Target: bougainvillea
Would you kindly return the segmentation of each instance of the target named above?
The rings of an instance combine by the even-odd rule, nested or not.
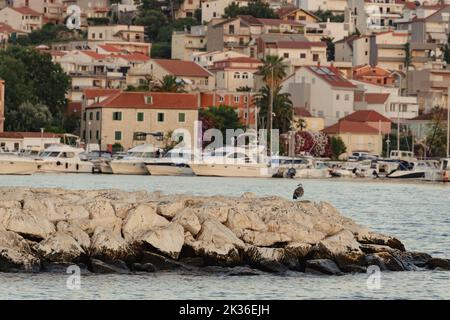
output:
[[[315,132],[299,131],[295,134],[295,138],[296,144],[295,153],[298,154],[305,153],[310,154],[315,157],[327,157],[331,156],[330,140],[328,136],[321,132]]]

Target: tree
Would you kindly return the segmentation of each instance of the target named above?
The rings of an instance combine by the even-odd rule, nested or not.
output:
[[[275,129],[279,129],[281,133],[287,133],[291,128],[291,124],[293,113],[293,106],[290,97],[290,93],[280,93],[282,86],[278,86],[274,88],[273,111],[272,109],[273,114],[272,118],[273,120],[272,127]],[[271,88],[266,84],[255,97],[256,104],[260,111],[259,112],[260,117],[259,118],[261,128],[263,123],[267,123],[268,110],[270,109],[270,102]]]
[[[24,46],[46,44],[50,44],[54,42],[66,41],[77,40],[81,40],[84,38],[84,34],[76,30],[70,30],[63,24],[57,24],[49,23],[44,25],[41,29],[37,30],[31,32],[25,36],[21,36],[16,39],[15,42],[20,45]]]
[[[267,93],[267,89],[262,88],[260,94],[261,97],[260,102],[262,106],[266,106],[266,118],[267,130],[269,134],[273,126],[272,121],[272,116],[271,116],[274,111],[274,106],[271,105],[271,99],[272,99],[270,95],[272,90],[275,91],[275,88],[278,88],[280,84],[282,79],[286,76],[287,65],[283,62],[283,58],[273,55],[268,55],[262,60],[263,64],[259,69],[259,73],[263,76],[263,80],[269,89],[270,89]],[[268,93],[269,95],[269,100],[265,101],[264,95]],[[275,105],[275,92],[273,92],[273,102]]]
[[[448,36],[447,42],[444,47],[443,50],[443,57],[444,61],[448,64],[450,64],[450,33]]]
[[[343,140],[338,136],[334,136],[330,138],[330,142],[332,155],[332,159],[334,160],[338,160],[340,155],[341,155],[347,151],[347,148]]]
[[[331,23],[332,22],[337,22],[341,23],[344,22],[345,18],[344,15],[337,15],[333,14],[333,12],[329,10],[323,11],[324,10],[319,10],[313,13],[322,21],[320,22],[327,22],[329,19]]]
[[[29,131],[33,132],[40,131],[41,128],[45,128],[51,125],[52,121],[52,116],[47,106],[40,104],[35,105],[30,102],[24,102],[15,110],[9,113],[9,124],[17,131]]]
[[[321,41],[326,43],[327,47],[327,61],[335,61],[335,46],[334,41],[333,43],[334,38],[328,37],[323,37],[322,36]]]
[[[266,3],[260,0],[248,2],[248,6],[239,6],[237,3],[233,2],[227,7],[225,8],[223,18],[233,18],[239,15],[250,15],[256,18],[265,18],[274,19],[278,18],[277,14],[270,7],[269,3]]]
[[[7,130],[17,130],[13,124],[9,121],[11,113],[17,111],[18,107],[25,102],[31,102],[33,105],[40,104],[47,106],[53,118],[53,124],[60,125],[67,105],[66,94],[70,86],[70,79],[64,72],[59,64],[54,64],[49,54],[40,52],[34,49],[17,46],[10,46],[6,49],[0,51],[0,78],[3,78],[7,84],[7,88],[5,94],[6,118],[6,126]]]
[[[225,140],[226,137],[226,129],[231,129],[235,130],[244,128],[234,108],[230,106],[224,105],[220,105],[216,106],[209,107],[205,109],[200,109],[199,114],[199,118],[203,123],[209,125],[203,127],[204,132],[208,129],[214,128],[220,130]],[[227,142],[224,140],[225,144]]]
[[[186,84],[182,81],[178,80],[176,76],[170,75],[165,75],[162,80],[159,80],[159,82],[153,89],[153,91],[162,92],[184,93],[186,92],[184,88]]]
[[[432,110],[432,121],[428,124],[427,145],[431,156],[440,157],[445,157],[446,155],[447,132],[446,110],[442,109],[437,106]]]

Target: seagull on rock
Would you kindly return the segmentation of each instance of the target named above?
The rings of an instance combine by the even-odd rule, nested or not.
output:
[[[296,200],[300,198],[304,195],[304,189],[302,185],[303,184],[299,184],[295,190],[293,194],[293,199]]]

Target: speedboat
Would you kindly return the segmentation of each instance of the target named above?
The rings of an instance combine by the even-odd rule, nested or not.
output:
[[[33,159],[28,158],[17,155],[13,153],[3,151],[0,147],[0,175],[29,175],[37,172],[39,163]]]
[[[444,158],[435,164],[437,169],[437,170],[430,171],[426,172],[424,180],[428,181],[441,182],[449,182],[450,180],[450,158]]]
[[[422,160],[424,161],[410,162],[404,161],[400,161],[398,168],[390,173],[385,177],[395,179],[416,179],[425,180],[431,179],[431,177],[435,176],[438,169],[435,162]]]
[[[84,155],[85,151],[84,149],[62,144],[58,144],[56,145],[51,145],[41,153],[42,162],[39,160],[34,160],[38,162],[39,172],[54,173],[92,173],[94,166],[92,162],[88,161]]]
[[[297,170],[296,175],[295,173],[295,178],[326,178],[330,177],[330,167],[328,166],[326,162],[322,161],[311,160],[307,167],[303,169]]]
[[[160,149],[150,144],[143,144],[130,149],[122,159],[116,159],[109,162],[111,169],[114,174],[139,175],[148,175],[149,173],[145,164],[147,162],[153,161],[154,159],[159,158]]]
[[[162,158],[157,158],[149,162],[145,163],[147,169],[150,174],[159,176],[162,175],[176,176],[183,175],[193,175],[194,173],[189,164],[192,159],[192,153],[190,149],[184,148],[174,148],[166,153]]]
[[[260,148],[251,148],[226,146],[228,147],[219,148],[205,154],[202,160],[190,162],[189,164],[195,174],[199,176],[239,177],[271,177],[270,163]]]

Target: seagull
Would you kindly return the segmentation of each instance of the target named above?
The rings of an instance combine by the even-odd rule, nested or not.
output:
[[[304,195],[304,189],[302,185],[303,184],[299,184],[295,190],[293,195],[293,199],[296,200],[300,198]]]

